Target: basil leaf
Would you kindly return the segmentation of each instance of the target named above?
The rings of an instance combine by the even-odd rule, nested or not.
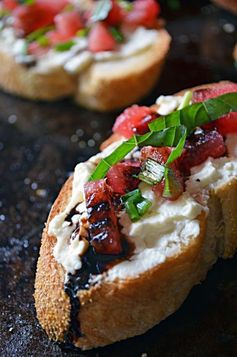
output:
[[[159,132],[150,132],[141,136],[137,135],[136,137],[135,135],[130,139],[124,142],[117,148],[108,156],[100,161],[100,162],[90,177],[88,181],[97,180],[104,178],[108,171],[111,167],[119,162],[129,153],[138,146],[142,147],[143,146],[149,146],[147,145],[156,146],[176,146],[179,142],[182,131],[182,126],[176,127],[168,128],[163,131]]]
[[[179,130],[183,131],[183,133],[176,147],[175,148],[170,154],[166,163],[166,165],[168,165],[172,163],[174,161],[179,157],[181,156],[186,140],[187,136],[187,129],[183,126],[179,127],[182,128]]]
[[[71,40],[63,43],[60,43],[55,46],[55,50],[59,52],[62,52],[70,50],[75,44],[75,41]]]
[[[53,27],[51,26],[47,26],[45,27],[44,27],[40,29],[36,30],[32,32],[28,35],[26,36],[26,40],[29,42],[37,41],[39,38],[49,31],[53,29]]]
[[[186,138],[197,126],[201,126],[219,118],[231,112],[237,111],[237,93],[228,93],[216,98],[210,99],[202,103],[198,103],[188,106],[165,117],[161,117],[157,119],[149,125],[151,131],[141,136],[137,135],[124,142],[112,153],[107,157],[101,160],[97,167],[91,176],[89,180],[98,180],[104,178],[110,167],[114,165],[120,161],[137,146],[146,146],[150,145],[155,147],[162,146],[166,146],[175,147],[168,159],[166,165],[170,164],[180,156],[185,143]]]
[[[171,126],[184,125],[187,129],[187,135],[189,135],[197,126],[201,126],[217,119],[234,111],[237,111],[237,93],[228,93],[215,98],[209,99],[201,103],[196,103],[186,107],[182,109],[172,113],[164,117],[160,117],[148,125],[151,131],[159,131]]]
[[[112,8],[112,1],[110,0],[99,0],[96,4],[96,5],[92,14],[91,19],[92,22],[102,21],[106,19],[107,18],[109,13]]]
[[[117,148],[108,156],[100,161],[100,162],[91,176],[90,175],[89,181],[96,180],[98,180],[104,177],[110,168],[114,165],[119,162],[130,152],[137,146],[137,141],[135,136],[132,137],[132,138],[124,142]]]
[[[110,31],[112,35],[118,44],[119,43],[123,43],[124,41],[124,37],[121,31],[115,27],[110,27]]]

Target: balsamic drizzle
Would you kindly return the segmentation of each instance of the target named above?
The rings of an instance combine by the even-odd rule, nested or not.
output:
[[[93,275],[97,275],[102,273],[121,261],[128,258],[132,253],[134,247],[126,238],[122,238],[122,253],[118,255],[109,255],[99,254],[95,252],[94,248],[90,244],[90,246],[85,254],[82,258],[82,268],[76,271],[75,274],[68,274],[68,279],[64,285],[64,289],[66,293],[69,297],[71,306],[70,321],[70,325],[67,333],[65,339],[66,344],[69,348],[73,347],[73,342],[74,338],[83,336],[80,328],[80,324],[78,320],[78,315],[80,308],[80,302],[77,296],[77,292],[80,290],[86,290],[90,288],[90,279]]]

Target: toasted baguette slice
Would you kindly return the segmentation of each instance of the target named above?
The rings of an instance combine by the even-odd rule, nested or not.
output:
[[[106,111],[115,109],[126,106],[139,99],[149,92],[158,79],[165,59],[169,49],[171,38],[165,29],[159,31],[157,39],[151,47],[144,51],[128,58],[110,61],[94,63],[83,71],[81,75],[71,75],[62,69],[58,68],[48,73],[40,73],[36,71],[34,67],[27,67],[16,62],[13,56],[7,52],[0,49],[0,61],[1,65],[0,74],[0,86],[7,92],[31,99],[52,101],[69,96],[73,96],[78,103],[89,108],[101,111]]]
[[[78,316],[82,337],[73,338],[73,344],[85,350],[113,343],[145,332],[178,309],[185,299],[193,286],[204,279],[208,271],[216,261],[218,257],[228,258],[233,256],[237,247],[237,177],[233,177],[209,192],[208,206],[209,212],[203,210],[197,218],[199,223],[200,230],[198,234],[186,244],[181,246],[178,252],[168,257],[164,261],[136,276],[125,279],[118,278],[112,281],[104,280],[86,290],[81,290],[76,294],[81,304]],[[73,178],[71,176],[62,189],[51,210],[43,235],[37,269],[35,285],[35,303],[38,319],[50,338],[59,341],[64,341],[70,324],[70,314],[71,308],[69,299],[64,290],[64,269],[54,260],[53,249],[56,243],[56,237],[48,235],[49,224],[54,217],[65,209],[71,195]]]

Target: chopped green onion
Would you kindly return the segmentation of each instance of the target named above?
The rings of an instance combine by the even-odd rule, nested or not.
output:
[[[185,127],[181,126],[166,128],[165,130],[158,132],[149,132],[141,136],[137,135],[124,142],[108,156],[100,161],[95,170],[90,177],[88,181],[97,180],[104,178],[109,169],[114,165],[119,162],[129,153],[138,146],[142,147],[143,146],[149,146],[147,145],[156,146],[174,146],[178,145],[180,138],[185,130]]]
[[[112,8],[112,1],[110,0],[101,0],[97,1],[91,17],[91,21],[94,22],[101,21],[105,20],[108,16],[109,13]]]
[[[122,202],[124,203],[126,211],[130,218],[133,222],[138,221],[148,210],[151,207],[152,203],[147,199],[143,197],[140,190],[136,188],[136,190],[130,192],[122,197]]]
[[[178,108],[178,110],[180,110],[189,105],[190,105],[190,103],[192,99],[193,95],[192,91],[186,91],[183,97],[183,99],[181,103]]]
[[[70,50],[75,44],[75,41],[71,40],[63,43],[60,43],[55,46],[55,50],[59,52],[62,52]]]
[[[154,185],[158,183],[163,179],[165,170],[164,166],[151,159],[147,159],[145,162],[141,172],[139,173],[138,178],[142,181],[146,182],[147,184]]]
[[[139,215],[142,216],[147,212],[152,205],[152,204],[148,199],[144,198],[143,197],[143,201],[137,203],[137,205],[136,205]]]
[[[115,27],[110,27],[110,31],[112,35],[116,41],[116,42],[120,43],[124,42],[124,37],[121,31]]]
[[[171,196],[171,182],[170,178],[172,170],[167,167],[166,166],[164,177],[165,175],[165,185],[164,189],[163,194],[162,196],[166,198],[170,198]]]
[[[76,36],[83,38],[87,37],[90,30],[89,28],[82,28],[84,29],[80,29],[76,34]]]
[[[125,203],[128,199],[132,197],[134,199],[139,199],[141,196],[140,190],[138,189],[131,191],[128,193],[122,196],[122,202]]]
[[[101,160],[89,180],[98,180],[104,178],[109,168],[119,162],[135,148],[149,145],[158,147],[159,146],[166,146],[175,147],[167,161],[167,166],[181,155],[186,138],[197,126],[201,126],[217,119],[231,112],[237,111],[237,93],[229,93],[203,102],[190,105],[180,110],[174,112],[169,115],[157,119],[149,125],[150,131],[142,136],[136,135],[124,142],[108,156]]]
[[[125,207],[126,211],[130,218],[132,222],[138,221],[140,218],[140,216],[136,207],[134,203],[130,198],[129,200],[125,202]]]

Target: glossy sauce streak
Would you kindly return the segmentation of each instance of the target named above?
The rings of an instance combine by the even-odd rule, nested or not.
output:
[[[81,332],[80,325],[78,319],[78,315],[80,308],[80,302],[77,296],[78,290],[86,290],[90,288],[90,278],[94,275],[100,274],[104,272],[116,264],[124,260],[129,258],[132,254],[134,248],[133,244],[128,242],[127,238],[122,238],[122,252],[117,255],[111,255],[99,254],[95,252],[94,248],[90,244],[90,246],[85,254],[82,258],[82,267],[79,271],[78,269],[75,274],[68,274],[68,278],[66,283],[64,285],[64,289],[66,293],[70,299],[71,308],[70,321],[70,325],[67,333],[65,337],[66,342],[66,346],[71,349],[73,345],[74,338],[83,336]],[[67,221],[71,221],[71,217],[78,212],[74,208],[69,214],[66,219]],[[98,225],[102,224],[101,220]],[[97,224],[95,224],[96,228],[98,228]],[[78,230],[79,226],[75,229]]]

